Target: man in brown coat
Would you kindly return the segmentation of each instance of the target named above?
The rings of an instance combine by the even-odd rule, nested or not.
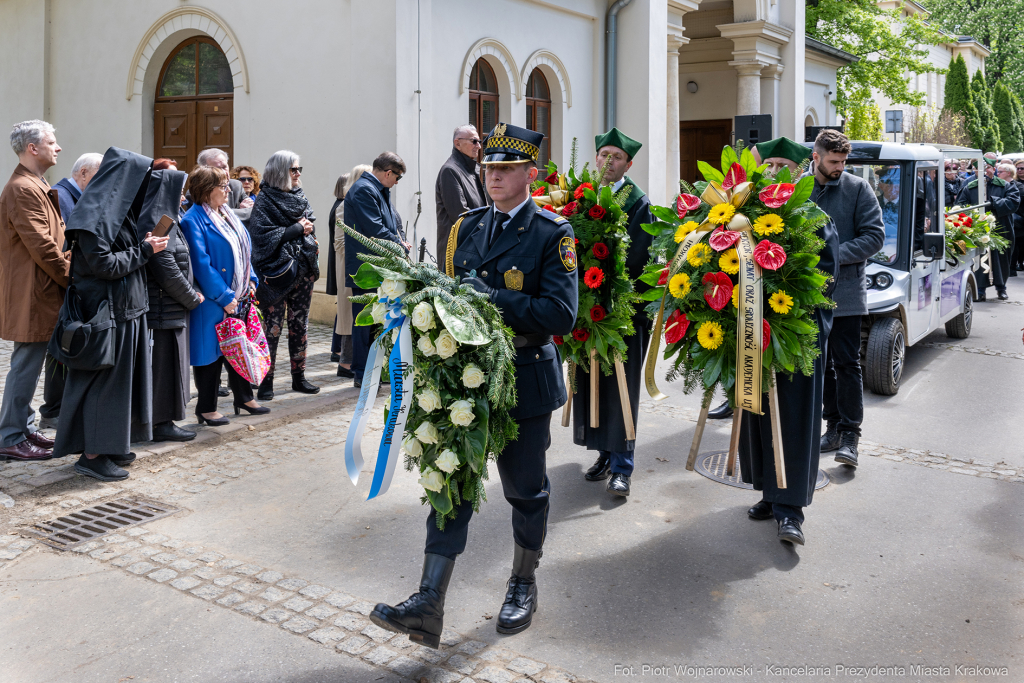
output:
[[[39,460],[51,458],[53,442],[37,431],[33,423],[34,412],[30,405],[43,366],[47,345],[55,326],[68,282],[69,260],[63,251],[65,226],[60,214],[58,196],[42,175],[55,164],[61,149],[56,141],[53,126],[43,121],[33,120],[15,124],[10,137],[12,148],[19,158],[19,164],[0,195],[0,338],[14,342],[10,370],[7,376],[0,413],[0,460]]]

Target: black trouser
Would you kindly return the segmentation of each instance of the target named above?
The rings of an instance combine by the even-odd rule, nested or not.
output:
[[[193,367],[194,378],[198,394],[196,406],[196,414],[212,413],[217,411],[218,397],[217,390],[220,383],[222,365],[226,368],[228,376],[228,384],[233,393],[235,404],[247,403],[253,400],[253,396],[251,384],[233,369],[223,356],[209,365]]]
[[[65,378],[67,370],[64,365],[56,361],[48,352],[45,357],[43,370],[44,376],[44,390],[43,394],[44,402],[39,411],[41,417],[50,419],[59,417],[65,382]]]
[[[352,332],[352,351],[351,370],[354,372],[356,380],[361,382],[363,378],[369,350],[373,340],[372,334],[373,326],[358,326],[353,323]],[[357,304],[353,303],[353,321],[366,305],[364,304]]]
[[[838,425],[838,432],[850,431],[860,437],[861,431],[860,426],[863,420],[863,386],[860,359],[861,335],[861,315],[834,317],[826,351],[827,362],[825,372],[823,410],[823,414],[828,423]]]
[[[517,421],[519,428],[517,440],[509,443],[496,462],[505,497],[512,507],[512,523],[514,543],[528,550],[541,550],[545,537],[549,505],[550,483],[546,474],[546,451],[550,444],[550,413]],[[465,500],[458,508],[457,516],[446,523],[444,531],[437,529],[436,513],[432,507],[427,520],[427,535],[425,553],[436,554],[454,559],[465,550],[468,537],[468,526],[473,513],[472,505]],[[353,328],[353,335],[358,328]]]

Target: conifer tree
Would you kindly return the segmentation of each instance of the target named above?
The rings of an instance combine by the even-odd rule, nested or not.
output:
[[[952,113],[964,115],[967,131],[973,146],[980,147],[984,140],[984,134],[980,124],[978,112],[973,101],[973,95],[965,61],[960,54],[950,63],[944,91],[944,108]]]
[[[999,151],[1001,147],[1001,135],[997,119],[992,107],[992,101],[984,75],[979,69],[971,81],[974,102],[979,115],[979,119],[983,133],[983,139],[980,146],[983,151]]]
[[[1021,151],[1021,145],[1019,125],[1015,115],[1011,93],[1000,80],[995,87],[993,102],[993,109],[998,123],[1001,136],[1001,148],[1004,153],[1015,153]]]
[[[1016,126],[1018,138],[1021,144],[1020,151],[1024,152],[1024,105],[1015,93],[1011,92],[1011,102],[1014,118],[1014,125]]]

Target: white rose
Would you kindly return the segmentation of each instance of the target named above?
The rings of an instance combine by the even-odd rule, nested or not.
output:
[[[980,236],[979,241],[983,244],[988,244],[990,241],[990,236],[987,234]]]
[[[429,413],[442,407],[442,402],[440,397],[437,392],[432,389],[426,389],[418,394],[417,399],[419,406],[425,411]]]
[[[435,461],[435,466],[439,469],[447,473],[453,473],[459,466],[459,457],[451,450],[446,448]]]
[[[394,299],[406,292],[406,285],[404,280],[397,280],[385,279],[382,283],[379,292],[380,292],[389,299]]]
[[[387,310],[385,303],[377,302],[372,306],[371,313],[372,317],[375,323],[380,324],[384,324]]]
[[[469,364],[464,369],[462,376],[462,381],[465,386],[469,388],[477,388],[485,381],[485,375],[479,367],[474,364]]]
[[[422,444],[415,438],[410,435],[403,440],[403,448],[409,456],[416,458],[421,456],[423,452]]]
[[[439,433],[435,426],[429,422],[423,421],[417,428],[414,433],[416,438],[422,443],[431,444],[436,444],[439,439]]]
[[[415,306],[412,313],[412,324],[420,331],[427,331],[436,327],[433,308],[430,303],[424,301]]]
[[[458,349],[458,343],[447,330],[443,330],[438,336],[435,345],[438,355],[442,358],[446,359],[454,355]]]
[[[476,419],[473,410],[474,403],[470,400],[460,400],[454,402],[450,408],[450,418],[453,424],[460,426],[468,426]]]
[[[424,334],[418,338],[417,346],[420,352],[427,356],[435,355],[437,351],[434,345],[431,341],[428,335]]]
[[[436,492],[442,491],[444,487],[444,478],[440,472],[428,467],[422,474],[418,482],[424,489]]]

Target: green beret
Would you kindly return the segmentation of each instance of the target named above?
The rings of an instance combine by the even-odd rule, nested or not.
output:
[[[795,163],[799,164],[807,158],[811,156],[811,150],[785,137],[780,137],[766,142],[755,144],[756,148],[763,162],[769,158],[775,157],[787,159]]]
[[[597,151],[606,146],[613,146],[625,151],[631,161],[642,148],[642,143],[636,141],[630,138],[614,127],[611,130],[603,134],[595,136],[595,149]]]

